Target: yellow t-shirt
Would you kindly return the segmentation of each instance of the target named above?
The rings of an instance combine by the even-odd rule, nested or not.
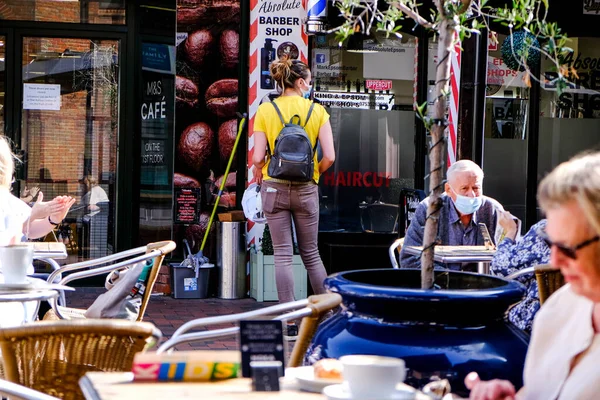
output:
[[[254,131],[264,132],[267,138],[270,150],[273,151],[275,140],[283,127],[280,119],[273,105],[268,103],[264,103],[259,106],[256,114],[254,124]],[[290,118],[296,114],[300,117],[300,125],[304,125],[311,103],[311,101],[299,96],[280,96],[275,100],[285,122],[289,122]],[[321,105],[316,103],[305,129],[313,147],[317,141],[320,128],[329,120],[329,115]],[[315,153],[314,162],[314,172],[313,179],[317,184],[319,179],[319,171],[316,151]],[[268,171],[269,159],[263,168],[263,179],[269,180]]]

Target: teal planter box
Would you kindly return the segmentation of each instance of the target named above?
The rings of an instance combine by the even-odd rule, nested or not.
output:
[[[274,255],[265,255],[261,252],[250,254],[250,296],[259,302],[268,301],[278,301],[277,291],[275,277]],[[305,268],[299,255],[294,255],[293,258],[294,294],[296,300],[307,298],[307,273]]]

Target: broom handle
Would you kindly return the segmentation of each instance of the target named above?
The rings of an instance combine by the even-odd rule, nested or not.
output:
[[[200,253],[202,253],[206,243],[214,218],[223,190],[224,189],[231,165],[235,156],[237,147],[243,130],[245,125],[246,119],[244,116],[240,121],[236,138],[233,148],[231,152],[225,172],[222,178],[222,180],[217,197],[212,210],[208,225],[203,238],[200,249]]]

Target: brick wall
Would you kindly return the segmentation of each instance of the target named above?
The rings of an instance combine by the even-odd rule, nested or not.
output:
[[[0,2],[0,19],[15,20],[57,22],[76,23],[107,24],[117,24],[124,25],[126,22],[125,13],[125,9],[101,9],[98,1],[88,1],[87,21],[84,15],[81,15],[81,5],[79,1],[39,0],[5,0]]]

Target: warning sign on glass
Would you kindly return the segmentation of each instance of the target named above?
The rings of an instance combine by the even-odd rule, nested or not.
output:
[[[174,200],[175,210],[174,214],[175,218],[174,223],[179,224],[195,224],[199,222],[200,205],[201,197],[201,193],[199,188],[175,188],[174,193]]]
[[[380,91],[384,91],[391,90],[392,86],[392,80],[366,80],[365,87],[369,90]]]

